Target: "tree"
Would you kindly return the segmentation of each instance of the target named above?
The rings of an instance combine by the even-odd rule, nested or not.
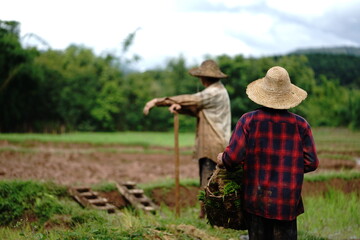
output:
[[[2,116],[0,122],[0,129],[3,131],[29,131],[33,130],[33,121],[38,118],[39,110],[36,106],[40,96],[38,94],[39,85],[37,68],[33,66],[33,59],[39,53],[34,49],[23,49],[20,43],[19,36],[19,23],[14,21],[0,21],[0,109]]]

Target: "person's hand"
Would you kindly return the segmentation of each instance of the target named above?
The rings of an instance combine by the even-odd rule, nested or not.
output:
[[[222,152],[218,154],[216,161],[218,167],[223,167],[224,165],[222,160],[223,152]]]
[[[181,105],[180,105],[176,103],[173,104],[168,108],[171,113],[176,113],[178,112],[176,111],[181,109]]]
[[[148,114],[150,110],[150,109],[154,107],[157,101],[157,99],[155,98],[151,100],[152,101],[147,102],[143,110],[143,114],[145,115],[149,115]]]

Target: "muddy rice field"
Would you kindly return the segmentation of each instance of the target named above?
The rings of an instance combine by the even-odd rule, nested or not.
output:
[[[66,186],[85,185],[92,185],[107,182],[115,182],[134,181],[138,183],[144,183],[160,181],[166,179],[170,181],[174,178],[174,156],[172,148],[155,148],[149,151],[140,147],[128,147],[120,145],[102,145],[41,142],[31,141],[19,143],[0,141],[0,179],[12,179],[50,181]],[[360,196],[360,179],[349,180],[334,179],[324,182],[304,182],[303,196],[310,194],[321,194],[330,187],[346,192],[357,192]],[[198,179],[198,163],[191,158],[191,149],[182,148],[180,152],[180,179]],[[360,171],[360,167],[357,161],[347,160],[320,159],[320,165],[316,172],[344,169],[351,169]],[[195,204],[188,199],[197,199],[198,188],[181,188],[182,204]],[[155,201],[162,202],[172,206],[174,202],[171,191],[166,195],[154,193]],[[107,197],[115,201],[119,198],[110,192]],[[190,194],[195,196],[189,198]],[[117,205],[122,204],[118,201]]]

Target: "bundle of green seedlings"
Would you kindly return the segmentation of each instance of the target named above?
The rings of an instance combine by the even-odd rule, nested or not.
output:
[[[213,173],[207,185],[204,190],[200,192],[199,200],[203,202],[205,209],[208,221],[211,225],[239,230],[246,230],[244,214],[242,210],[242,200],[241,196],[242,184],[243,169],[239,168],[234,171],[227,171],[226,169],[217,167]]]

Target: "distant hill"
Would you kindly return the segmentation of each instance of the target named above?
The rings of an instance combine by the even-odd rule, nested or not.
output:
[[[305,54],[303,55],[312,54],[326,54],[345,55],[350,55],[360,57],[360,47],[353,47],[341,46],[343,47],[339,47],[315,48],[309,48],[299,49],[289,53],[289,55],[296,54]]]
[[[337,80],[339,81],[341,85],[351,87],[360,88],[360,48],[354,47],[334,47],[330,48],[318,48],[300,49],[288,54],[289,55],[303,55],[307,57],[309,66],[315,71],[315,76],[318,80],[321,75],[328,77],[328,79]]]

